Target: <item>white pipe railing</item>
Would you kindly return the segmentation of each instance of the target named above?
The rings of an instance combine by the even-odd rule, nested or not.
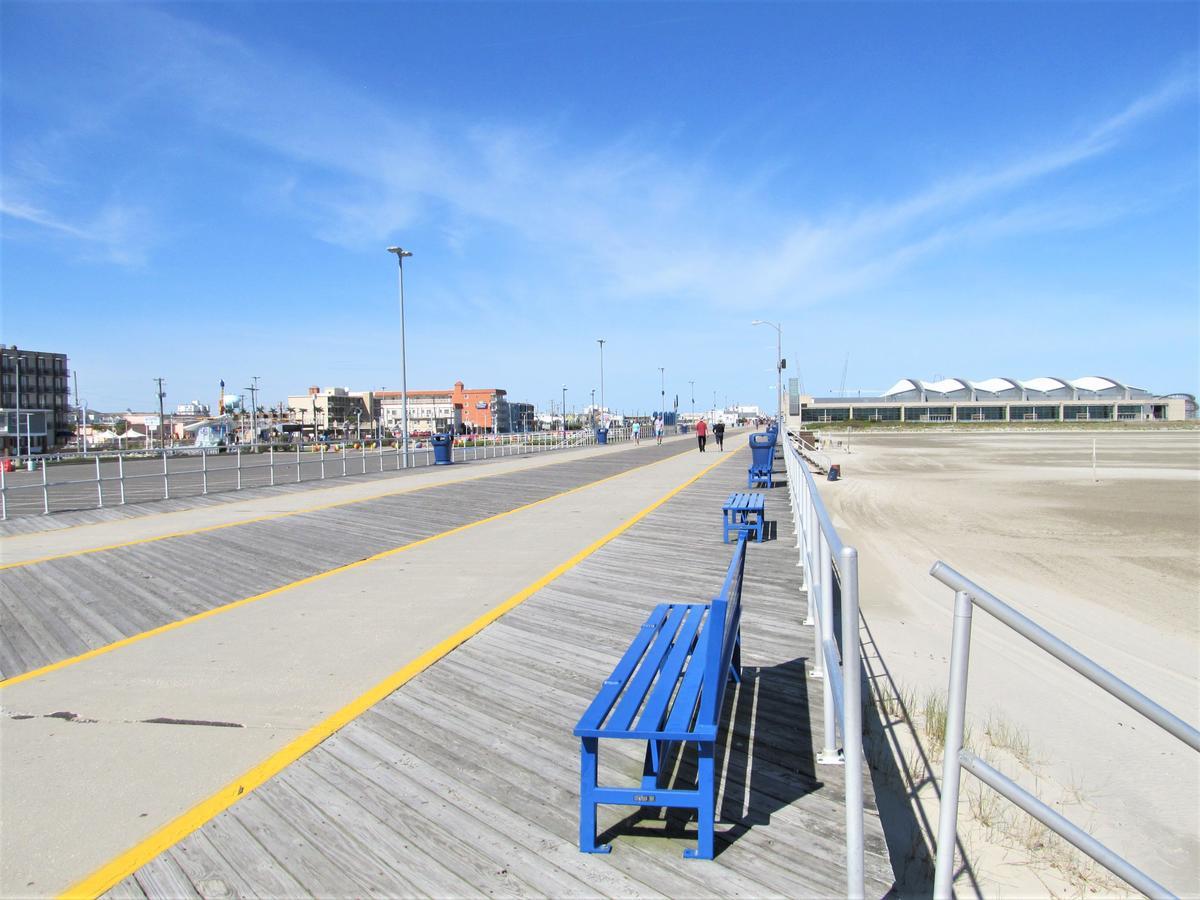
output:
[[[1195,750],[1200,751],[1200,731],[1172,713],[1007,604],[939,560],[929,574],[955,591],[955,600],[941,799],[933,897],[948,900],[952,897],[958,805],[962,769],[967,769],[984,783],[1035,818],[1142,893],[1151,897],[1174,897],[1170,891],[1029,792],[963,747],[967,682],[973,608],[977,606]]]
[[[403,468],[403,451],[400,444],[352,447],[351,442],[294,445],[278,451],[275,445],[235,445],[227,450],[210,447],[183,447],[170,449],[40,455],[27,458],[40,473],[6,472],[0,466],[0,521],[20,512],[50,514],[53,492],[81,485],[95,485],[95,509],[114,505],[113,498],[105,496],[105,488],[113,485],[119,494],[115,506],[127,503],[127,488],[153,479],[162,483],[153,500],[180,496],[182,479],[198,480],[201,496],[213,491],[226,491],[332,477],[357,476]],[[451,458],[457,463],[593,446],[598,443],[594,429],[455,436]],[[90,477],[50,480],[51,463],[61,463],[64,471],[76,468],[71,462],[92,463]],[[435,462],[433,447],[409,444],[410,467],[429,467]],[[17,510],[10,509],[20,492],[41,492],[39,507]],[[629,427],[609,427],[606,443],[616,444],[632,440]],[[128,471],[127,462],[161,460],[161,467],[147,465],[144,471]],[[231,483],[228,487],[212,487],[209,482],[223,476]],[[116,472],[103,472],[103,462],[116,463]],[[213,466],[212,461],[228,460],[232,456],[234,462]]]
[[[847,897],[864,897],[864,862],[863,761],[859,623],[858,556],[855,548],[843,544],[817,491],[816,484],[794,441],[784,433],[782,441],[795,535],[807,594],[808,612],[805,624],[814,626],[814,645],[812,677],[823,680],[824,740],[816,761],[821,764],[846,765],[845,785]],[[840,650],[834,634],[835,592],[840,603],[841,641]],[[836,742],[840,735],[841,752]]]

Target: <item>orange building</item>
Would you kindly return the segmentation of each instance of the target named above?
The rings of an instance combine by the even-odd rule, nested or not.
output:
[[[408,390],[407,395],[408,418],[410,432],[443,430],[450,422],[459,423],[468,430],[492,431],[494,427],[503,433],[510,430],[509,404],[506,399],[506,391],[496,388],[468,389],[459,380],[451,390]],[[389,429],[394,431],[402,417],[403,408],[401,391],[376,391],[373,396],[380,402],[382,418]]]

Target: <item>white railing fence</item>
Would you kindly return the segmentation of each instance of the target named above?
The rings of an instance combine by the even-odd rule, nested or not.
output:
[[[46,455],[25,458],[33,465],[10,473],[0,467],[0,521],[14,514],[50,514],[59,498],[69,497],[69,509],[123,505],[129,500],[169,499],[174,494],[193,495],[373,473],[434,465],[434,448],[427,442],[409,442],[407,466],[399,443],[372,446],[346,443],[279,445],[236,445],[230,448],[199,447]],[[456,436],[451,458],[457,463],[593,446],[598,443],[594,429],[491,435]],[[608,429],[607,443],[616,444],[632,440],[629,427]]]
[[[1169,890],[970,751],[963,749],[967,682],[973,608],[977,606],[1195,750],[1200,751],[1200,732],[1036,623],[939,560],[929,574],[955,591],[955,598],[942,789],[935,870],[934,897],[950,900],[953,889],[955,845],[961,770],[966,769],[993,790],[1041,822],[1130,885],[1150,897],[1174,897]]]
[[[813,677],[823,681],[824,742],[816,758],[819,764],[845,764],[845,780],[847,897],[864,897],[863,753],[859,626],[858,559],[856,548],[842,544],[819,494],[813,477],[792,438],[783,433],[782,442],[795,533],[808,601],[807,625],[814,625]],[[835,607],[840,600],[841,643],[840,650],[834,632]],[[841,737],[841,751],[836,743]]]

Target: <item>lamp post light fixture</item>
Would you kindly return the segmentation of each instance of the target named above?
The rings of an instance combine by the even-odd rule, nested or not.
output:
[[[782,422],[782,355],[781,347],[782,339],[782,328],[781,324],[772,323],[764,320],[757,319],[752,321],[751,325],[768,325],[777,331],[777,352],[775,362],[775,367],[777,374],[777,395],[778,417],[780,422]]]
[[[695,404],[694,389],[695,381],[690,379],[689,384],[691,389],[690,396],[691,414],[694,421],[695,418]]]
[[[403,259],[412,256],[412,252],[397,246],[387,248],[387,251],[396,255],[398,263],[398,268],[401,336],[402,400],[402,447],[403,467],[408,468],[410,464],[409,453],[408,403],[407,398],[405,321],[404,302]]]
[[[567,427],[566,404],[567,385],[563,385],[562,390],[562,403],[561,410],[562,420],[563,442],[565,446],[567,439]]]

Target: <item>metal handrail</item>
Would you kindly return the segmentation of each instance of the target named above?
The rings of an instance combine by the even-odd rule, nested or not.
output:
[[[814,479],[792,438],[784,432],[783,449],[799,562],[807,591],[808,613],[805,624],[814,626],[814,656],[811,677],[823,680],[824,743],[816,761],[821,764],[845,764],[845,780],[847,897],[860,898],[865,895],[864,870],[863,756],[859,624],[858,551],[842,542],[817,490]],[[833,634],[835,578],[839,596],[842,628],[840,650]],[[836,741],[839,733],[843,745],[839,754]]]
[[[379,473],[390,467],[403,468],[403,451],[400,446],[350,447],[348,441],[328,445],[320,443],[296,444],[279,451],[275,445],[236,445],[225,452],[209,447],[181,447],[169,449],[87,453],[73,457],[84,461],[80,468],[95,466],[91,477],[50,480],[48,461],[65,459],[56,453],[32,458],[41,477],[20,482],[0,469],[0,521],[9,519],[9,496],[24,491],[41,491],[41,514],[50,514],[52,490],[89,483],[96,486],[95,508],[115,505],[104,497],[106,485],[117,485],[119,506],[126,503],[126,483],[150,479],[162,480],[161,500],[171,497],[171,479],[200,476],[202,496],[209,493],[209,474],[233,472],[234,483],[220,491],[243,490],[243,476],[266,468],[269,482],[255,487],[276,485],[278,472],[286,473],[289,482],[368,474],[368,468]],[[456,461],[461,462],[592,446],[598,442],[593,428],[570,431],[564,439],[559,432],[529,432],[503,435],[485,434],[471,436],[451,448]],[[434,464],[432,448],[415,449],[409,445],[409,467],[425,467]],[[162,469],[151,472],[126,472],[125,463],[128,458],[162,461]],[[609,428],[607,443],[618,443],[632,439],[627,428]],[[209,466],[209,458],[234,456],[236,464],[216,469]],[[194,460],[198,457],[200,465],[171,469],[172,460]],[[117,473],[105,475],[100,465],[116,461]],[[305,466],[319,465],[319,474],[304,479]]]
[[[977,606],[1186,744],[1200,752],[1200,732],[1121,679],[946,564],[938,560],[929,573],[956,592],[948,695],[945,751],[933,897],[948,900],[952,896],[954,855],[961,770],[965,768],[1007,800],[1014,803],[1133,887],[1150,897],[1175,896],[1159,883],[974,754],[963,749],[967,681],[973,608]]]

